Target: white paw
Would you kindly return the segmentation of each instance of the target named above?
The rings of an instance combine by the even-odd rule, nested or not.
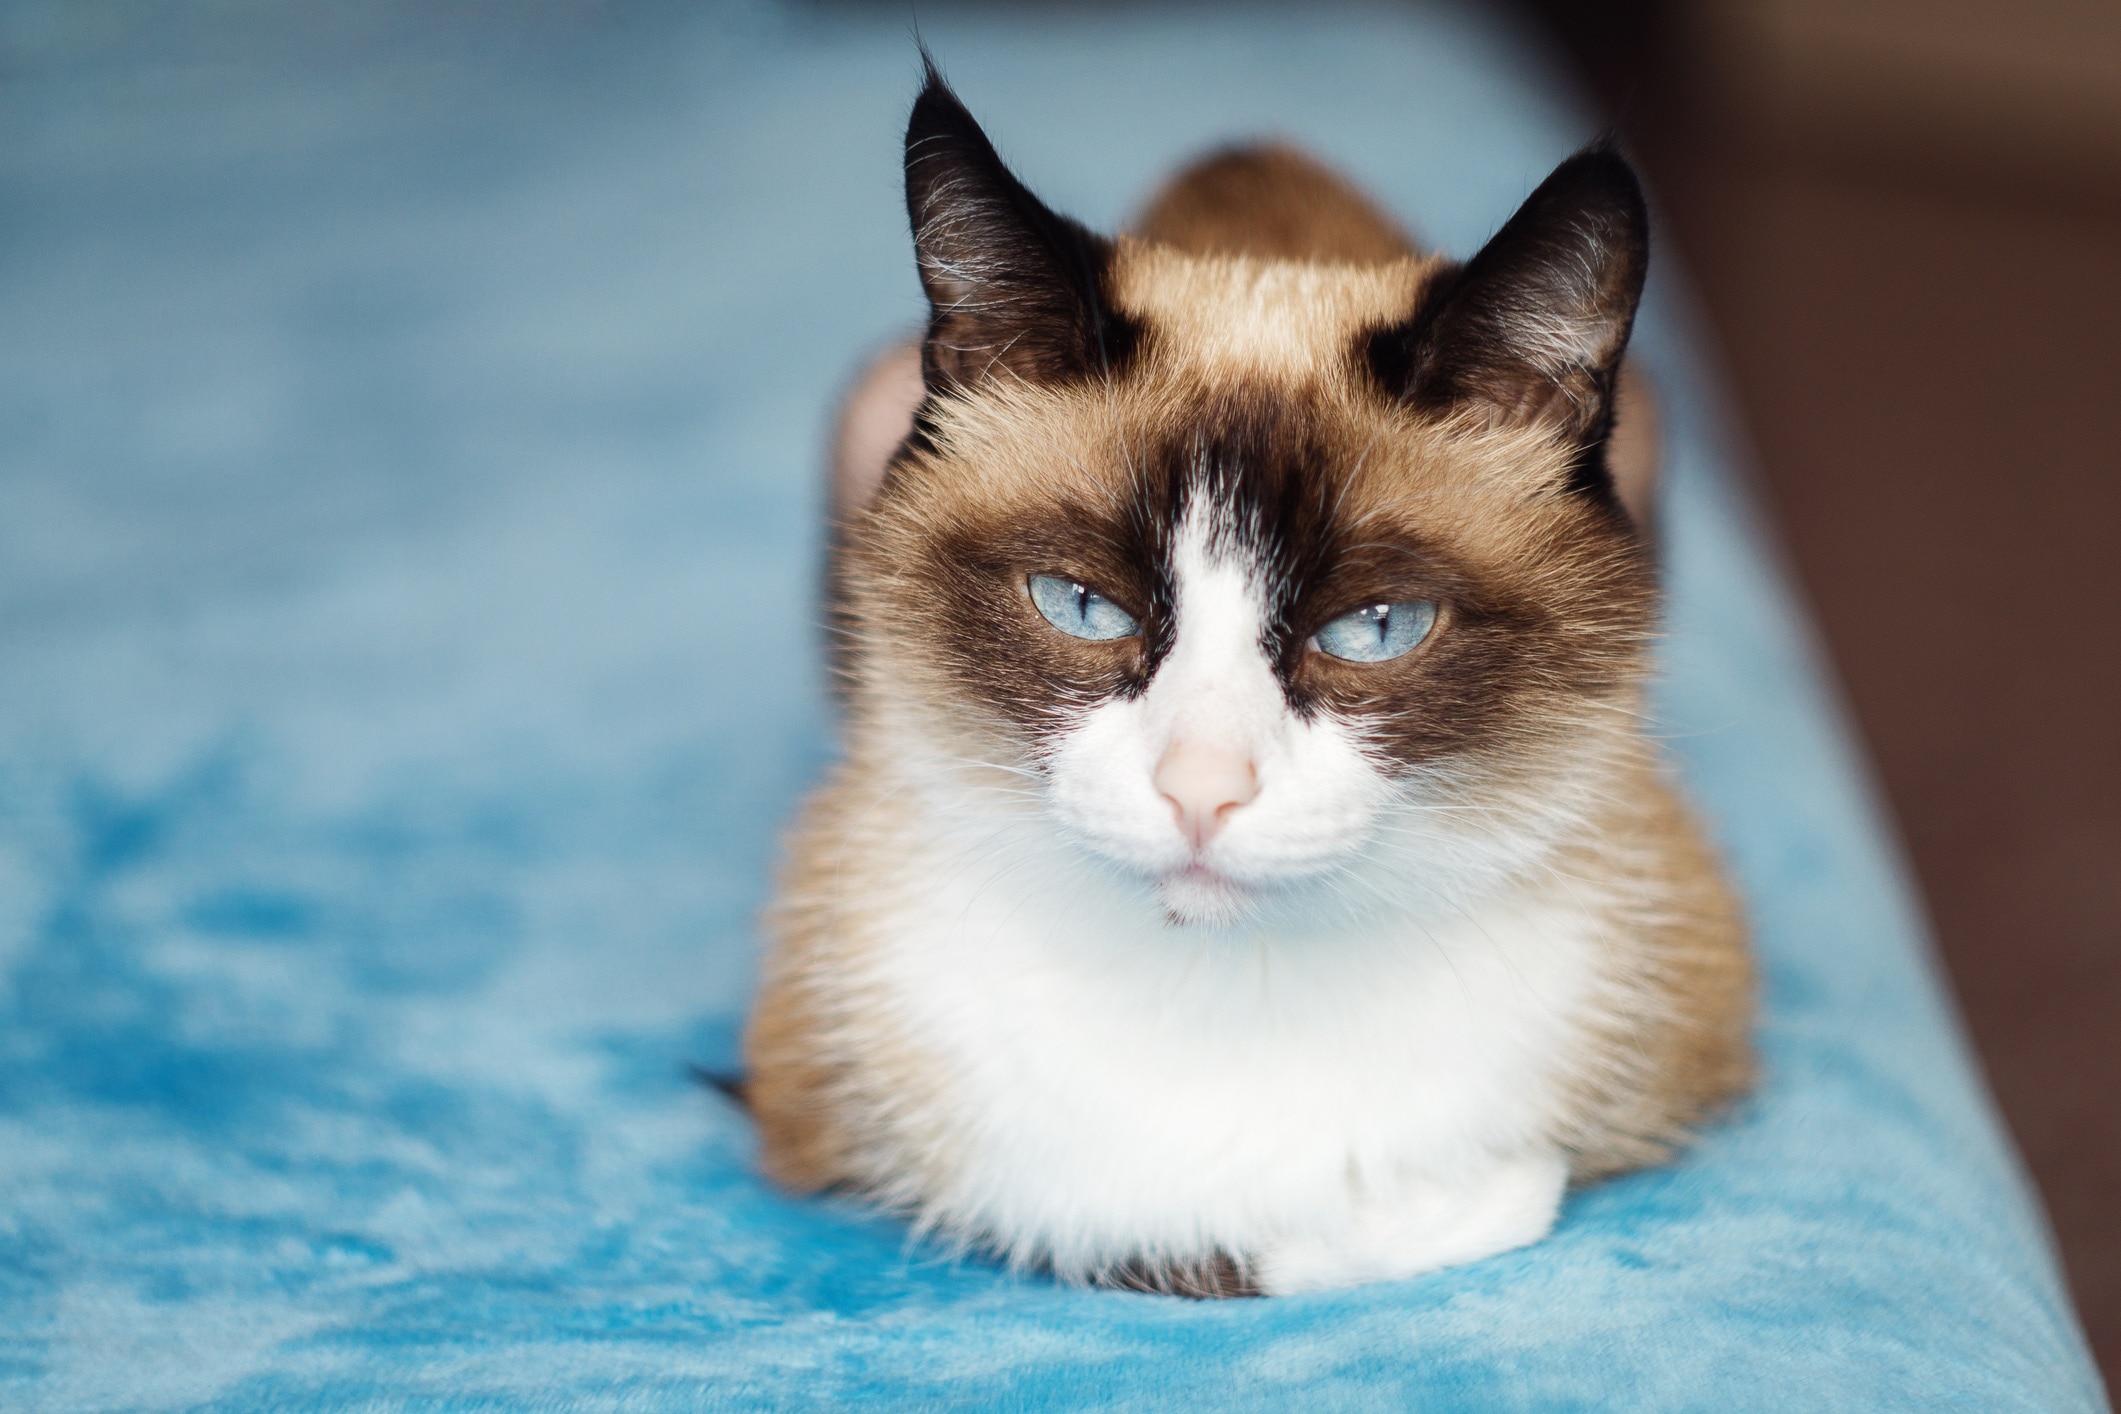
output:
[[[1359,1205],[1333,1230],[1292,1234],[1264,1248],[1250,1266],[1254,1278],[1269,1295],[1324,1290],[1405,1277],[1471,1261],[1537,1241],[1551,1231],[1567,1181],[1567,1163],[1561,1155],[1551,1154],[1510,1161],[1490,1170],[1481,1180],[1458,1187],[1417,1180],[1395,1194]]]

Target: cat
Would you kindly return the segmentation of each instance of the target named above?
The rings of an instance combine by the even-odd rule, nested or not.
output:
[[[790,1191],[846,1190],[911,1218],[917,1231],[1066,1281],[1202,1296],[1285,1294],[1405,1277],[1535,1242],[1550,1231],[1567,1186],[1663,1160],[1749,1082],[1753,979],[1742,912],[1700,828],[1676,795],[1642,719],[1658,603],[1645,500],[1646,410],[1622,364],[1647,264],[1646,205],[1626,160],[1597,144],[1564,161],[1470,261],[1423,254],[1349,182],[1288,148],[1233,148],[1180,173],[1129,233],[1109,240],[1048,209],[1020,183],[930,63],[905,136],[905,190],[930,319],[923,339],[876,364],[841,418],[829,592],[844,713],[844,756],[800,814],[766,921],[770,947],[744,1046],[764,1171]]]

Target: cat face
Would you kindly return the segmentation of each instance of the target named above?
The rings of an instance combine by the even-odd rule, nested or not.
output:
[[[1612,497],[1599,454],[1641,271],[1640,198],[1600,154],[1564,167],[1477,259],[1462,267],[1413,256],[1366,266],[1275,261],[1100,239],[1045,210],[1007,172],[949,91],[932,79],[908,133],[909,201],[933,315],[922,358],[927,398],[873,505],[851,526],[842,578],[863,721],[911,754],[992,764],[1014,783],[995,798],[1151,888],[1172,921],[1227,924],[1281,898],[1330,891],[1394,902],[1448,902],[1519,858],[1568,811],[1584,766],[1626,733],[1653,616],[1653,589],[1638,535]]]

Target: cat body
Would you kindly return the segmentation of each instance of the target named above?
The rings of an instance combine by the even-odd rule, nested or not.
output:
[[[1605,152],[1573,158],[1469,264],[1423,256],[1338,177],[1277,148],[1228,153],[1179,177],[1130,236],[1106,242],[1045,209],[1008,172],[932,71],[908,132],[908,199],[933,315],[915,380],[903,361],[874,380],[886,409],[851,410],[847,445],[890,448],[842,471],[833,582],[846,717],[845,756],[798,821],[769,923],[771,949],[746,1048],[766,1170],[790,1189],[848,1188],[912,1216],[920,1229],[1065,1278],[1203,1295],[1300,1291],[1408,1275],[1532,1242],[1550,1230],[1566,1184],[1658,1160],[1747,1078],[1751,978],[1737,906],[1640,725],[1656,591],[1644,537],[1616,487],[1615,397],[1645,251],[1641,202],[1624,164]]]

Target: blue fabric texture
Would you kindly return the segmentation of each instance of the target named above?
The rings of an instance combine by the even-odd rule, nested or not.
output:
[[[1674,601],[1659,712],[1683,771],[1744,881],[1765,962],[1764,1089],[1680,1163],[1573,1195],[1547,1243],[1426,1279],[1300,1299],[1215,1303],[1069,1290],[908,1245],[901,1227],[839,1202],[786,1199],[756,1177],[748,1123],[685,1069],[733,1063],[777,829],[832,749],[814,628],[819,459],[826,408],[857,356],[920,316],[899,200],[897,143],[918,70],[908,18],[859,9],[569,4],[150,7],[24,0],[6,8],[0,375],[0,1405],[52,1409],[981,1407],[2103,1409],[2028,1193],[1956,1030],[1902,877],[1794,609],[1746,509],[1670,284],[1657,289],[1640,338],[1672,423],[1666,532]],[[1470,251],[1585,133],[1513,39],[1449,9],[1046,11],[922,14],[921,33],[1029,182],[1062,209],[1111,226],[1180,158],[1233,135],[1285,133],[1336,159],[1445,249]]]

